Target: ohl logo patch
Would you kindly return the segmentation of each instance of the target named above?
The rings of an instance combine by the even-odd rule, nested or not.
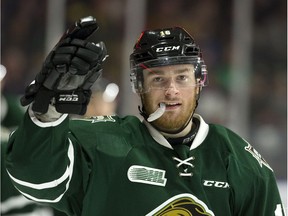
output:
[[[171,198],[154,210],[145,216],[215,216],[213,212],[209,210],[205,203],[200,200],[196,197],[191,194],[180,194]]]

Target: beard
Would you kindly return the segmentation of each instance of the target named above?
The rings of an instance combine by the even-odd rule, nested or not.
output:
[[[191,100],[182,103],[180,108],[181,110],[177,112],[166,110],[164,114],[158,119],[150,123],[158,130],[166,133],[170,133],[172,134],[177,133],[184,129],[187,125],[191,119],[194,113],[194,111],[196,107],[196,97],[195,94]],[[142,95],[142,101],[143,107],[148,117],[151,113],[153,113],[157,110],[159,106],[154,102],[149,99],[149,94],[144,94],[146,95]],[[168,101],[173,102],[173,100],[169,99],[171,100],[166,99],[165,101]]]

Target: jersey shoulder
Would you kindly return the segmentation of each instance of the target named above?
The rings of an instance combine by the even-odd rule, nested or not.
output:
[[[273,170],[266,160],[263,157],[249,142],[231,130],[223,126],[215,124],[209,124],[209,133],[210,139],[217,141],[217,147],[223,148],[227,152],[226,154],[229,158],[229,160],[233,160],[237,165],[253,172],[259,175],[265,175],[269,173],[273,172]]]
[[[106,146],[111,142],[119,144],[130,143],[132,146],[132,141],[138,138],[142,137],[143,130],[146,130],[140,119],[135,116],[128,116],[124,117],[114,116],[98,116],[87,119],[89,118],[83,119],[75,119],[70,121],[69,128],[71,132],[77,139],[82,141],[85,140],[86,144],[91,142],[91,145],[97,144],[97,145],[105,143]]]
[[[70,122],[70,128],[73,130],[77,130],[75,129],[90,127],[94,131],[102,131],[102,132],[108,129],[111,131],[115,130],[119,130],[119,128],[124,129],[135,130],[140,127],[142,126],[142,124],[139,119],[135,116],[130,116],[122,117],[124,118],[114,115],[116,116],[110,116],[106,115],[108,116],[96,116],[88,118],[81,118],[71,119]]]

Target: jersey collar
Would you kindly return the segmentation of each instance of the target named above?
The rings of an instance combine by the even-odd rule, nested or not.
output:
[[[208,125],[199,114],[194,114],[193,118],[197,118],[200,122],[200,124],[198,132],[190,148],[190,150],[194,149],[200,145],[203,142],[207,135],[209,130],[209,126]],[[153,126],[144,119],[143,120],[142,122],[145,124],[154,140],[165,147],[172,149],[174,148],[170,145],[170,144],[160,132],[156,130]]]

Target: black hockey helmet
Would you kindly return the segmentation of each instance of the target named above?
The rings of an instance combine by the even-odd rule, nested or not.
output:
[[[182,28],[178,27],[169,28],[152,30],[143,31],[141,34],[134,47],[133,53],[130,56],[130,67],[131,71],[130,75],[130,79],[132,86],[134,92],[143,93],[143,69],[147,68],[170,65],[185,64],[193,64],[195,69],[195,78],[199,80],[200,86],[206,86],[208,83],[208,76],[206,66],[202,58],[202,54],[200,49],[195,43],[193,38],[187,31]]]

